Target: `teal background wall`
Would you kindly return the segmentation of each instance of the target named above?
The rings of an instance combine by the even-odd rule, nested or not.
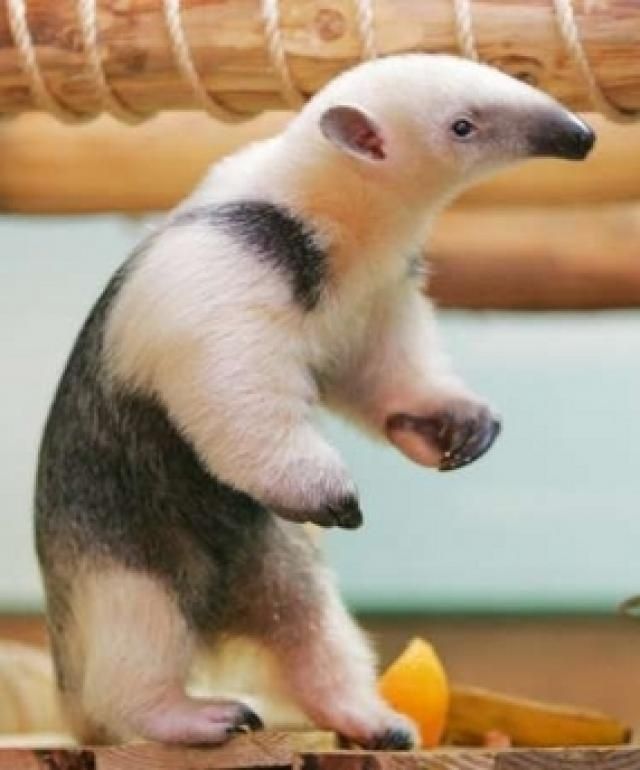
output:
[[[326,539],[327,555],[338,570],[343,589],[352,605],[366,609],[457,611],[612,611],[619,600],[640,590],[640,313],[546,314],[442,313],[443,335],[459,370],[500,408],[506,425],[500,441],[485,459],[459,472],[441,475],[413,466],[392,449],[370,442],[336,421],[326,417],[326,429],[345,456],[359,484],[367,523],[358,532],[332,532]],[[144,230],[145,222],[112,217],[55,218],[0,218],[0,609],[38,607],[42,596],[31,544],[31,490],[39,432],[59,373],[79,325],[105,281]]]

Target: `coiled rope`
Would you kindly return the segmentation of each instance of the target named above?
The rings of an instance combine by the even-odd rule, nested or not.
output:
[[[49,112],[64,122],[81,122],[95,117],[94,113],[81,113],[71,108],[51,92],[41,70],[27,21],[26,0],[6,0],[10,29],[23,71],[28,79],[33,100],[37,108]],[[125,102],[109,84],[102,64],[97,15],[97,0],[76,0],[76,8],[84,53],[101,108],[123,121],[138,122],[147,118],[149,114],[139,112]],[[602,90],[591,67],[579,34],[572,0],[551,0],[558,29],[566,50],[583,80],[594,108],[612,120],[625,123],[640,118],[640,111],[628,110],[615,105]],[[181,0],[162,0],[164,19],[177,69],[190,87],[199,105],[215,118],[228,122],[243,120],[248,116],[228,108],[206,88],[193,60],[181,16]],[[261,11],[270,62],[279,79],[281,93],[288,107],[298,109],[305,103],[305,96],[294,82],[283,42],[279,0],[261,0]],[[480,61],[473,29],[472,0],[452,0],[456,39],[460,53],[469,59]],[[376,40],[374,0],[354,0],[362,59],[373,59],[379,54]]]

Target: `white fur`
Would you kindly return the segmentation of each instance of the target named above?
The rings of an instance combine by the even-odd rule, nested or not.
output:
[[[181,208],[254,198],[286,205],[320,232],[331,258],[331,287],[326,300],[312,313],[306,314],[292,303],[286,279],[216,230],[200,225],[168,227],[128,281],[111,319],[105,342],[117,375],[160,397],[216,476],[266,502],[287,508],[308,508],[351,489],[344,465],[313,426],[313,410],[322,399],[311,371],[322,373],[327,399],[381,435],[390,409],[433,404],[450,396],[470,396],[451,372],[438,344],[432,316],[418,282],[406,279],[407,257],[421,250],[431,220],[451,196],[479,174],[520,157],[523,151],[510,133],[480,150],[446,140],[449,121],[485,100],[531,112],[551,109],[554,104],[547,96],[492,69],[447,56],[401,56],[371,62],[342,75],[314,98],[281,136],[254,145],[218,164]],[[345,102],[357,105],[375,117],[384,132],[388,158],[384,163],[362,162],[329,143],[317,125],[327,107]]]
[[[130,739],[146,731],[139,721],[159,704],[173,698],[184,698],[183,685],[188,673],[192,651],[191,636],[185,622],[174,601],[153,577],[110,565],[106,570],[91,568],[76,579],[76,589],[71,598],[73,625],[67,632],[67,643],[73,652],[69,662],[74,666],[72,691],[67,704],[76,736],[89,735],[93,740],[102,725],[109,725],[110,737]],[[76,712],[78,704],[82,704],[82,713]]]
[[[397,714],[383,700],[378,692],[375,659],[367,639],[348,614],[341,600],[332,575],[327,572],[324,576],[324,595],[320,606],[312,618],[298,618],[295,628],[284,626],[265,641],[276,654],[280,667],[280,682],[289,696],[318,727],[335,731],[365,746],[375,734],[379,736],[389,729],[403,728],[418,742],[417,733],[410,722]]]
[[[480,147],[452,141],[448,125],[485,102],[530,115],[561,108],[544,95],[489,68],[450,57],[403,56],[367,63],[340,77],[314,98],[280,136],[250,147],[218,164],[180,209],[248,199],[283,204],[318,231],[330,261],[329,286],[320,304],[310,313],[293,302],[287,278],[215,228],[200,224],[166,225],[126,281],[109,319],[104,342],[111,371],[118,381],[159,398],[214,475],[272,507],[294,511],[313,521],[313,511],[355,491],[339,454],[323,439],[314,422],[316,407],[324,404],[347,414],[377,436],[384,437],[387,418],[395,412],[433,414],[453,398],[482,405],[454,375],[438,341],[433,315],[419,279],[409,276],[409,258],[421,251],[432,218],[459,189],[487,171],[525,156],[524,145],[516,125]],[[369,649],[344,609],[330,583],[315,626],[297,636],[290,626],[281,640],[272,636],[264,641],[280,665],[284,685],[312,720],[364,741],[395,719],[376,694],[374,667]],[[123,578],[128,601],[99,607],[97,589],[82,599],[87,624],[109,634],[108,649],[99,637],[85,643],[98,645],[88,664],[114,670],[123,664],[140,689],[154,686],[153,664],[142,682],[132,661],[150,643],[162,639],[157,661],[169,676],[185,667],[185,633],[174,609],[151,580]],[[381,162],[355,157],[329,142],[318,126],[329,106],[351,104],[371,115],[380,127],[386,158]],[[398,448],[425,465],[437,465],[439,453],[397,440]],[[98,693],[89,674],[86,686],[96,714],[115,692]],[[136,641],[128,636],[141,610],[144,623]]]

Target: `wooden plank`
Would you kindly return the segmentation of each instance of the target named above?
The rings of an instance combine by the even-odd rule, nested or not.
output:
[[[182,0],[182,21],[193,59],[206,87],[219,94],[223,103],[245,115],[283,106],[278,77],[269,63],[259,0]],[[140,111],[196,106],[194,97],[176,68],[159,0],[100,1],[99,6],[99,40],[105,74],[123,99]],[[552,92],[575,107],[589,104],[585,86],[562,42],[552,4],[546,0],[473,0],[473,22],[480,58]],[[279,0],[282,38],[294,82],[305,93],[312,94],[333,76],[362,59],[362,47],[353,0]],[[625,0],[609,0],[605,3],[574,3],[576,23],[596,77],[612,101],[628,109],[640,109],[640,58],[635,55],[640,42],[640,12],[636,3]],[[81,113],[98,110],[94,85],[86,66],[74,0],[30,0],[27,6],[27,19],[46,81],[56,97]],[[375,39],[380,54],[417,50],[457,52],[452,0],[375,0]],[[13,113],[35,106],[13,42],[8,21],[7,0],[0,1],[0,112]]]
[[[0,749],[0,770],[239,770],[243,768],[290,768],[298,751],[315,752],[335,748],[335,738],[331,733],[312,732],[291,733],[266,731],[239,736],[223,746],[216,748],[194,748],[145,743],[98,747],[21,749]]]
[[[319,754],[302,754],[292,770],[494,770],[496,753],[492,751],[474,750],[459,750],[438,750],[427,752],[407,752],[403,753],[389,752],[339,752]]]
[[[392,753],[359,753],[339,752],[320,754],[303,754],[294,770],[638,770],[640,766],[640,749],[608,748],[604,749],[556,749],[532,750],[528,749],[501,751],[471,750],[438,750],[430,752]]]
[[[106,117],[84,126],[67,127],[44,115],[32,114],[0,124],[0,210],[7,212],[57,214],[122,211],[131,213],[169,209],[190,192],[211,164],[247,144],[273,135],[286,126],[289,113],[267,114],[244,124],[231,127],[221,125],[202,113],[165,113],[140,126],[128,127]],[[529,162],[472,188],[457,202],[456,207],[590,204],[640,199],[640,127],[619,127],[592,116],[598,139],[595,150],[584,163],[571,164],[550,160]]]
[[[509,752],[496,755],[495,770],[637,770],[640,766],[640,750],[636,749],[625,750],[612,748],[599,750],[579,749],[563,749],[554,751],[528,750]]]
[[[223,747],[214,749],[133,745],[118,747],[34,750],[0,750],[0,770],[259,770],[361,770],[637,770],[640,766],[640,748],[507,750],[499,751],[465,749],[442,749],[426,752],[370,752],[336,751],[326,752],[306,751],[296,754],[285,740],[277,745],[264,736],[262,742],[246,741],[241,749],[241,737]]]

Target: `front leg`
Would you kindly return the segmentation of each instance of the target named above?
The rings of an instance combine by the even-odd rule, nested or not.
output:
[[[384,436],[407,456],[421,465],[445,471],[458,469],[478,459],[488,451],[500,432],[501,421],[485,400],[473,394],[452,371],[448,360],[439,343],[433,311],[427,299],[414,287],[404,286],[378,310],[361,355],[354,366],[329,397],[339,409],[347,412],[379,435]]]
[[[105,336],[105,356],[115,380],[162,403],[172,421],[213,477],[244,493],[288,519],[325,526],[357,527],[362,521],[355,486],[337,451],[323,438],[312,421],[318,397],[315,381],[307,369],[298,308],[291,304],[288,289],[273,269],[206,229],[193,234],[190,228],[173,227],[144,255],[126,280],[109,318]]]
[[[452,398],[445,401],[439,410],[429,411],[425,415],[400,412],[392,414],[386,421],[386,432],[389,440],[407,456],[419,464],[427,466],[437,466],[441,472],[459,469],[477,460],[489,450],[499,434],[501,427],[500,421],[486,404],[465,398]]]
[[[206,346],[190,351],[178,368],[159,374],[159,390],[171,416],[193,444],[212,474],[229,485],[246,493],[282,517],[299,522],[311,522],[323,527],[356,528],[362,520],[355,486],[339,454],[324,438],[313,423],[312,414],[317,398],[313,379],[295,355],[287,355],[287,343],[276,331],[264,327],[255,329],[259,337],[255,347],[245,344],[227,352],[216,345],[212,350]],[[228,365],[237,373],[229,377]]]

